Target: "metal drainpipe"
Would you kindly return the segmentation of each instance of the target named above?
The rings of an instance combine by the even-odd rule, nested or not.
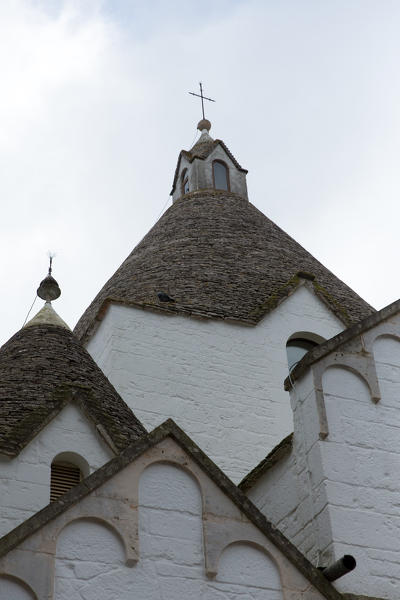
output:
[[[325,568],[321,568],[322,573],[327,580],[331,582],[336,580],[339,578],[355,569],[356,565],[356,559],[351,555],[345,555],[339,559],[329,566]]]

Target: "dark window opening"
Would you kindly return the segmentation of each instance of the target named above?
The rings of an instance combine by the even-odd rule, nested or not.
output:
[[[187,169],[184,169],[181,176],[181,191],[182,195],[183,195],[189,192],[189,184],[188,173]]]
[[[288,340],[286,347],[289,370],[290,372],[305,355],[309,351],[319,344],[318,343],[304,338],[296,338]]]
[[[50,502],[53,502],[76,485],[82,480],[82,472],[76,465],[66,462],[56,462],[51,465],[50,497]]]
[[[223,162],[219,161],[213,161],[213,178],[214,188],[229,191],[229,175],[227,166]]]

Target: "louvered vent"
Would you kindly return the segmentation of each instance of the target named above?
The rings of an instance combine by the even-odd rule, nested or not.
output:
[[[53,463],[51,466],[50,498],[50,502],[57,500],[62,495],[80,482],[82,478],[82,474],[78,466],[65,462],[61,462],[57,463]]]

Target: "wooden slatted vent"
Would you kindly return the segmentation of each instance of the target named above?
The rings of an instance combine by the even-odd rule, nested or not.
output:
[[[79,467],[71,463],[65,462],[56,462],[51,465],[50,499],[50,503],[56,500],[62,495],[80,482],[82,478],[82,474]]]

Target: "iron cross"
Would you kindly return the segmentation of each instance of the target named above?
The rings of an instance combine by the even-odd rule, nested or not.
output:
[[[216,101],[212,99],[204,96],[203,93],[202,83],[201,82],[199,83],[200,89],[200,94],[192,93],[194,92],[190,92],[188,93],[195,96],[201,98],[202,107],[202,111],[203,119],[205,119],[204,106],[204,100],[215,102]]]

